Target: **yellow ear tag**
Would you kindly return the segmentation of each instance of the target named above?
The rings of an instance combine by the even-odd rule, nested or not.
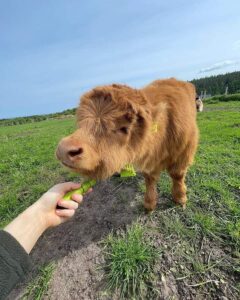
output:
[[[153,133],[157,133],[158,131],[158,124],[155,122],[154,121],[151,127],[151,130]]]

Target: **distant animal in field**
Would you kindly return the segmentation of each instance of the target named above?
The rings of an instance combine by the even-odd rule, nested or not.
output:
[[[145,208],[150,211],[155,209],[157,202],[157,182],[160,174],[163,170],[167,170],[172,180],[172,192],[173,200],[184,207],[187,201],[185,179],[188,168],[193,161],[198,143],[198,131],[196,119],[195,87],[190,83],[172,79],[157,80],[140,89],[136,89],[125,85],[118,84],[96,87],[83,95],[77,110],[77,130],[60,141],[55,154],[61,162],[70,169],[87,177],[99,180],[105,179],[120,171],[127,164],[133,164],[134,168],[145,176],[146,190],[144,204]]]
[[[202,112],[203,110],[203,102],[200,97],[197,96],[196,99],[196,108],[198,112]]]

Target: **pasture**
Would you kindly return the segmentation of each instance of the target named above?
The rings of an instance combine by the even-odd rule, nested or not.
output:
[[[198,114],[198,122],[200,130],[200,142],[194,165],[190,169],[187,176],[188,196],[187,209],[183,210],[172,203],[170,191],[170,180],[164,172],[159,179],[159,197],[157,210],[149,215],[145,214],[142,203],[145,186],[141,174],[134,178],[123,180],[115,177],[96,185],[93,193],[88,195],[73,220],[45,233],[34,249],[31,255],[34,262],[34,268],[25,283],[18,286],[11,294],[9,300],[18,296],[28,299],[48,298],[53,299],[141,299],[239,299],[240,279],[240,101],[217,102],[206,104],[203,113]],[[75,126],[74,118],[65,118],[12,126],[0,126],[0,177],[0,225],[3,227],[53,185],[60,182],[79,179],[78,175],[71,173],[62,167],[55,158],[54,151],[60,138],[72,132]]]

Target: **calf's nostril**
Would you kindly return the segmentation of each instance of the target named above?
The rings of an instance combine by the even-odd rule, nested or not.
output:
[[[78,148],[78,149],[71,150],[68,152],[69,156],[73,158],[74,157],[81,155],[83,153],[83,149],[82,148]]]

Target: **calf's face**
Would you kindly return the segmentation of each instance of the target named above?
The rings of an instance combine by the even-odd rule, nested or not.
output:
[[[57,147],[56,154],[57,158],[66,166],[72,170],[88,177],[98,179],[104,179],[119,171],[128,163],[133,161],[143,143],[146,132],[149,126],[149,113],[144,98],[135,90],[122,86],[113,85],[108,87],[94,89],[82,97],[80,105],[77,111],[77,121],[78,129],[72,134],[62,139]]]

